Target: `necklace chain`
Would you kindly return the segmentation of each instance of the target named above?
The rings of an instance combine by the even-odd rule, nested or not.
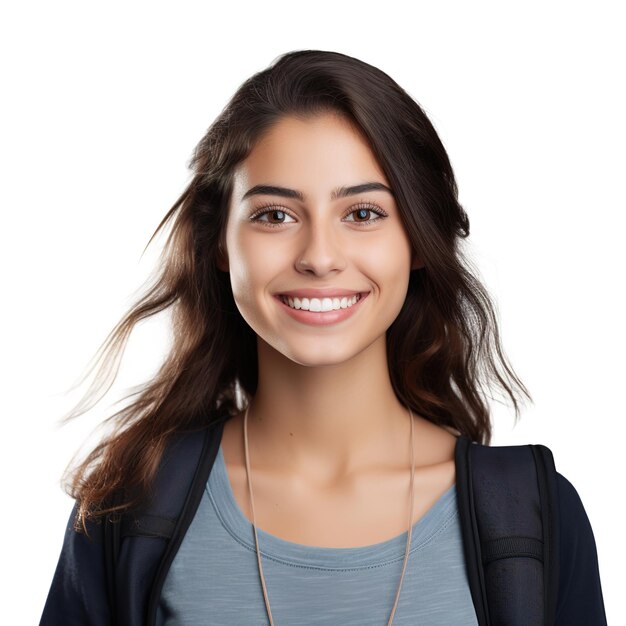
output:
[[[271,626],[274,626],[261,560],[260,550],[259,549],[254,504],[251,480],[251,472],[249,462],[247,430],[247,420],[249,407],[249,403],[245,411],[243,428],[244,432],[244,446],[247,478],[253,521],[253,527],[259,572],[267,612]],[[413,489],[415,466],[413,432],[413,414],[409,408],[410,422],[411,427],[410,432],[411,465],[409,517],[407,540],[403,567],[398,588],[393,606],[387,626],[391,626],[396,610],[398,603],[410,552],[412,533],[413,503],[414,495],[414,487]]]

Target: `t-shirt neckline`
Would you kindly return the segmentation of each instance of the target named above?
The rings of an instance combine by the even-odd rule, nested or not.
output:
[[[406,547],[407,531],[395,537],[370,545],[344,548],[313,546],[292,542],[266,532],[257,526],[259,549],[263,557],[301,566],[335,569],[358,568],[378,566],[404,559]],[[205,491],[217,515],[224,527],[239,543],[256,553],[253,527],[239,506],[234,496],[226,468],[221,443],[209,477]],[[456,485],[452,484],[436,501],[422,517],[413,524],[409,562],[422,549],[434,540],[458,515],[456,500]]]

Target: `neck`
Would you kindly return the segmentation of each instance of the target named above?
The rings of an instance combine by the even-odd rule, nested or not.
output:
[[[259,381],[257,391],[250,404],[247,427],[249,449],[253,464],[260,470],[294,472],[322,482],[336,479],[372,465],[389,464],[390,458],[403,467],[407,463],[410,432],[409,411],[398,399],[393,390],[388,371],[385,342],[383,337],[348,361],[333,365],[304,366],[294,362],[260,340],[258,348]]]

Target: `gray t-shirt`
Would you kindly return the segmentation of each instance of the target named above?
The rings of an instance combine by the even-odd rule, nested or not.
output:
[[[220,446],[199,507],[172,563],[164,584],[157,612],[157,626],[264,626],[269,624],[259,573],[252,525],[240,509],[232,491]],[[311,625],[338,626],[386,626],[392,609],[401,575],[408,532],[381,543],[351,548],[312,547],[284,540],[257,528],[264,576],[275,626]],[[467,579],[456,499],[456,488],[453,484],[413,527],[411,549],[400,597],[393,622],[394,626],[476,626],[477,622]]]

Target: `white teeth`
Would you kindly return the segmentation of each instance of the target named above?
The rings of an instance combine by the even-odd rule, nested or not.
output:
[[[307,310],[315,312],[323,312],[333,310],[337,310],[351,307],[361,298],[360,293],[354,296],[348,297],[325,298],[321,299],[317,298],[293,298],[281,295],[280,297],[283,302],[292,308],[297,309]]]

